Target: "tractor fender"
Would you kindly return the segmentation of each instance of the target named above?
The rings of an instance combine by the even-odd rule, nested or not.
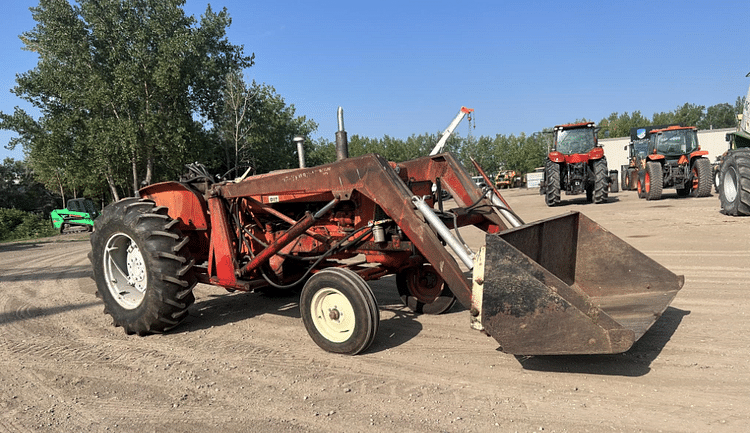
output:
[[[554,161],[552,162],[558,163],[565,162],[566,158],[565,155],[560,152],[556,151],[551,151],[548,156],[549,160]]]
[[[600,159],[605,157],[603,148],[601,147],[596,146],[588,153],[589,159],[592,160]]]
[[[142,198],[153,200],[157,206],[164,206],[168,208],[168,214],[172,219],[180,221],[179,230],[208,230],[209,226],[207,217],[208,213],[208,208],[207,203],[203,196],[188,186],[182,183],[170,181],[149,185],[139,190],[139,193]]]

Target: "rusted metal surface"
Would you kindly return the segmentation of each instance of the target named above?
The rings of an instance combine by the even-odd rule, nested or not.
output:
[[[399,253],[407,247],[415,248],[425,261],[432,264],[463,305],[468,306],[471,298],[468,280],[454,258],[445,248],[441,240],[414,207],[411,201],[411,196],[426,196],[431,194],[432,181],[441,176],[451,192],[457,194],[457,201],[464,206],[484,200],[468,174],[449,153],[398,164],[389,163],[376,154],[342,160],[332,164],[311,168],[290,170],[250,177],[241,182],[216,185],[211,193],[225,201],[248,199],[249,211],[269,214],[279,217],[284,206],[319,206],[333,199],[354,203],[356,209],[348,213],[334,210],[333,215],[323,218],[303,234],[294,232],[299,239],[292,251],[304,252],[305,245],[313,245],[310,230],[315,231],[317,243],[327,236],[329,246],[377,219],[375,214],[378,210],[395,223],[403,233],[405,239],[395,238],[384,244],[377,244],[371,236],[364,237],[360,246],[349,255],[366,254],[368,263],[379,263],[392,271],[416,265],[411,256]],[[460,214],[457,218],[458,224],[472,224],[495,231],[506,226],[494,212],[480,210],[470,214]],[[235,251],[237,239],[227,233],[212,240],[212,251]],[[235,266],[212,252],[213,273],[217,275],[238,274],[235,268],[218,271],[221,266]],[[255,257],[263,256],[263,261],[278,251],[253,251]],[[262,259],[255,259],[239,273],[246,274]],[[230,283],[229,279],[217,278],[217,282]],[[267,208],[271,206],[277,206],[271,213]],[[283,218],[288,222],[294,218]],[[237,287],[233,281],[230,287]]]
[[[683,278],[675,275],[578,212],[544,220],[486,238],[485,277],[483,283],[482,324],[487,332],[498,341],[504,352],[523,355],[620,353],[628,350],[662,314],[682,286]]]

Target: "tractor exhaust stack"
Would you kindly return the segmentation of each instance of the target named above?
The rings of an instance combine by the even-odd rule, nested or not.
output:
[[[340,161],[349,157],[348,146],[347,134],[344,128],[343,108],[338,106],[338,111],[337,115],[338,119],[338,130],[335,135],[335,144],[337,157],[336,160]]]

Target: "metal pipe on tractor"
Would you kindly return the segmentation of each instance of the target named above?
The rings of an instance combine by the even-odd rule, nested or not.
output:
[[[343,109],[342,107],[338,107],[337,117],[338,121],[338,129],[335,135],[335,145],[337,158],[335,159],[338,161],[345,159],[349,157],[348,150],[348,145],[347,134],[344,128]]]
[[[304,145],[305,138],[302,136],[295,136],[293,140],[295,143],[297,148],[299,164],[299,168],[306,168]]]
[[[192,289],[198,281],[232,291],[279,290],[302,287],[299,302],[302,321],[313,341],[326,351],[353,355],[366,350],[377,337],[379,312],[376,298],[366,282],[395,274],[395,288],[406,307],[418,314],[441,314],[458,302],[471,312],[466,324],[495,338],[503,352],[520,355],[621,353],[628,350],[661,316],[685,281],[576,211],[526,224],[493,186],[481,190],[451,153],[441,153],[398,163],[387,161],[375,153],[348,159],[342,112],[339,108],[339,130],[336,134],[337,162],[319,166],[279,171],[215,183],[200,166],[190,166],[192,177],[179,182],[165,182],[141,188],[139,198],[124,199],[105,208],[91,237],[93,274],[107,314],[130,335],[170,331],[185,318],[194,299]],[[461,238],[460,229],[471,225],[485,232],[485,246],[473,252]],[[452,195],[452,201],[443,201],[442,188]]]

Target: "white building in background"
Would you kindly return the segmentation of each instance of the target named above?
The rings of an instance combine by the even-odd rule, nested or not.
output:
[[[736,131],[736,128],[723,128],[725,129],[698,130],[698,139],[701,150],[708,151],[707,158],[713,163],[719,155],[723,154],[728,148],[728,143],[725,138],[727,133]],[[600,139],[599,143],[603,146],[609,170],[618,170],[618,180],[622,165],[628,165],[628,151],[627,147],[630,141],[630,137],[620,137],[622,138]]]

